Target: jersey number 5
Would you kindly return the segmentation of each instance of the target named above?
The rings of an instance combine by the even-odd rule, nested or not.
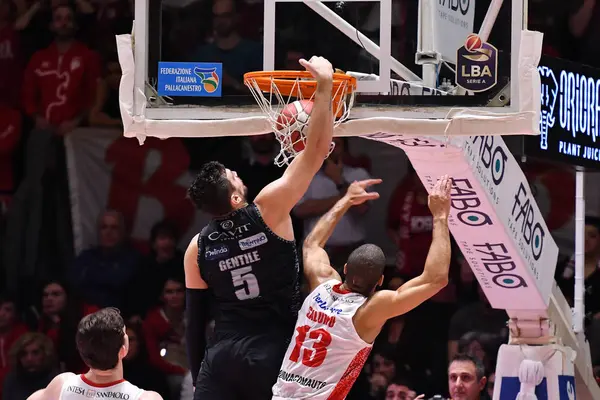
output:
[[[258,282],[256,276],[252,272],[252,266],[247,266],[241,268],[235,269],[231,271],[232,276],[232,280],[234,288],[240,288],[234,292],[239,300],[245,300],[255,298],[259,296],[260,292]]]
[[[289,359],[294,362],[298,362],[302,351],[302,364],[308,367],[318,367],[323,363],[327,354],[327,348],[331,343],[332,339],[330,334],[323,328],[312,330],[311,331],[309,325],[297,327],[297,335],[295,339],[295,346],[291,354]],[[304,342],[307,337],[314,340],[311,348],[303,347]]]

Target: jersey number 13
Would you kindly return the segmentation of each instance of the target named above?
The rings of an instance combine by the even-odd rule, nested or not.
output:
[[[322,328],[310,330],[310,326],[306,325],[296,328],[297,334],[295,338],[295,346],[292,351],[289,358],[292,362],[297,362],[301,359],[302,364],[308,367],[318,367],[323,364],[324,361],[327,354],[327,347],[331,344],[332,338],[329,332]],[[304,347],[304,343],[307,338],[313,339],[312,348]]]

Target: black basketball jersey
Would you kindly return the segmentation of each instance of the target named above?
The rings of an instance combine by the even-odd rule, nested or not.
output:
[[[199,236],[198,262],[203,280],[207,283],[213,295],[216,315],[215,330],[220,331],[232,329],[236,331],[263,331],[267,329],[283,329],[292,332],[301,303],[299,287],[299,261],[294,241],[285,240],[274,234],[265,223],[256,205],[252,204],[235,211],[224,217],[213,219],[202,231]]]

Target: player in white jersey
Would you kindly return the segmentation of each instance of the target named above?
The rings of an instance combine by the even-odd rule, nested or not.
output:
[[[164,400],[158,393],[141,389],[123,379],[123,367],[122,360],[127,354],[129,347],[129,339],[126,333],[124,321],[118,310],[111,308],[105,308],[83,318],[79,323],[76,338],[76,344],[81,358],[90,369],[86,374],[77,375],[72,373],[64,373],[55,377],[46,388],[38,391],[31,395],[27,400],[79,400],[102,399],[139,400]]]
[[[433,216],[433,238],[422,274],[403,285],[396,291],[386,290],[375,291],[376,287],[382,284],[385,264],[385,255],[379,247],[371,244],[362,245],[351,253],[344,268],[345,280],[330,266],[329,259],[323,248],[339,220],[351,207],[379,197],[377,193],[365,191],[367,187],[381,182],[378,178],[352,183],[345,194],[328,213],[323,216],[305,240],[303,248],[304,272],[311,292],[305,300],[299,314],[295,335],[286,352],[277,381],[273,388],[273,400],[294,399],[344,400],[360,372],[370,352],[373,342],[387,320],[407,312],[433,296],[447,284],[451,250],[448,223],[450,204],[451,179],[447,176],[442,176],[429,194],[429,207]]]

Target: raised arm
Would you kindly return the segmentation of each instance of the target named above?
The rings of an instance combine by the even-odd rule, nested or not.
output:
[[[305,149],[293,160],[281,178],[267,185],[257,196],[254,202],[259,208],[265,221],[272,229],[277,227],[284,219],[288,221],[290,211],[302,197],[308,188],[311,181],[321,167],[329,152],[332,139],[333,131],[332,90],[333,69],[330,63],[324,58],[315,56],[308,61],[301,59],[300,63],[313,75],[317,82],[317,87],[307,129]]]
[[[321,217],[311,232],[304,241],[303,250],[304,273],[310,287],[310,291],[314,290],[317,286],[326,281],[332,279],[336,279],[341,280],[339,274],[332,268],[327,254],[323,248],[342,216],[353,206],[362,204],[369,200],[373,200],[379,198],[379,194],[375,192],[367,192],[366,188],[375,184],[381,183],[381,179],[370,179],[352,183],[349,187],[346,193],[326,214]]]
[[[432,241],[422,274],[406,283],[395,291],[383,290],[376,292],[355,319],[355,324],[362,337],[378,333],[382,325],[389,319],[408,312],[433,296],[447,284],[451,253],[450,236],[448,226],[448,218],[450,207],[451,178],[446,175],[440,178],[429,195],[429,207],[433,216],[433,224]]]

